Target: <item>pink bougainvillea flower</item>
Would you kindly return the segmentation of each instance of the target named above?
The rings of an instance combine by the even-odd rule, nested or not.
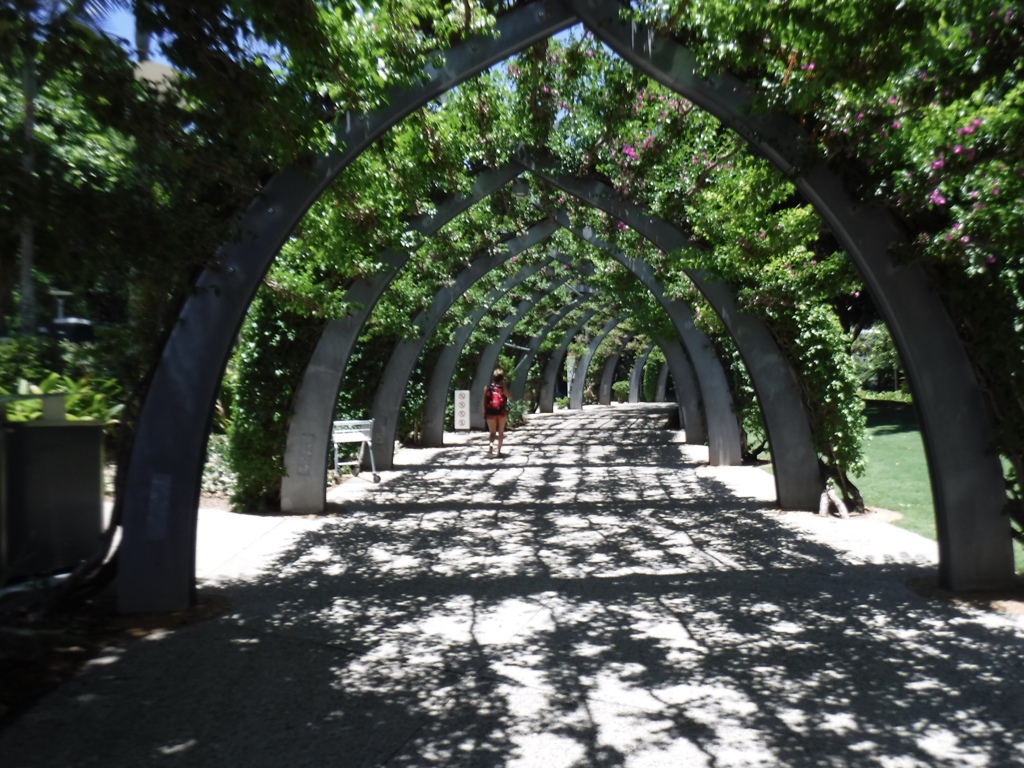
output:
[[[973,134],[977,128],[983,124],[983,120],[979,118],[974,118],[966,125],[957,130],[957,135],[964,135]]]
[[[634,149],[631,145],[625,145],[623,148],[623,153],[629,157],[634,160],[638,159],[638,155],[636,153]]]
[[[935,205],[943,205],[946,203],[946,199],[941,193],[939,189],[934,189],[930,194],[928,198],[928,203]]]

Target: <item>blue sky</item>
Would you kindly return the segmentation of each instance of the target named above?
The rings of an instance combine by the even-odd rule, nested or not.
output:
[[[134,45],[134,15],[127,11],[115,11],[103,19],[102,28],[111,35],[127,40],[130,44]]]
[[[105,17],[101,24],[102,29],[110,35],[126,41],[126,47],[134,59],[135,53],[135,34],[134,15],[128,11],[114,11]],[[169,65],[167,59],[162,55],[158,46],[151,43],[150,56],[154,61]]]

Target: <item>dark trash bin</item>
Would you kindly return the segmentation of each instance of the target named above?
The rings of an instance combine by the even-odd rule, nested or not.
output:
[[[70,570],[93,553],[103,529],[103,425],[97,422],[39,420],[0,423],[0,581]]]
[[[68,317],[54,319],[51,324],[52,335],[59,340],[74,342],[92,342],[95,337],[93,325],[91,321],[83,318]]]

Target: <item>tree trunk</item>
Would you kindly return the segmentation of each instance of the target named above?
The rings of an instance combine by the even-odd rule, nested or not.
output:
[[[21,219],[20,246],[20,329],[23,334],[33,334],[36,330],[36,312],[35,289],[33,277],[34,263],[34,221],[30,210],[36,195],[29,193],[26,197],[29,205]],[[24,111],[23,130],[25,149],[22,161],[22,167],[27,191],[35,188],[34,171],[35,150],[34,143],[35,117],[35,107],[37,87],[34,52],[26,50],[23,63],[22,82]]]

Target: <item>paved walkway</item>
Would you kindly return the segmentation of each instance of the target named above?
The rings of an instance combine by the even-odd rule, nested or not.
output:
[[[345,510],[326,518],[267,518],[203,511],[198,554],[205,592],[223,595],[232,607],[220,617],[113,649],[0,735],[0,767],[155,766],[280,767],[311,766],[475,766],[513,768],[736,766],[1003,766],[1024,764],[1024,701],[1019,690],[1024,625],[1015,617],[970,610],[916,595],[904,583],[934,573],[934,544],[873,519],[830,520],[772,511],[772,478],[757,468],[711,468],[699,463],[706,451],[679,443],[677,434],[662,428],[664,407],[610,406],[537,417],[509,438],[507,459],[488,459],[479,434],[440,450],[403,451],[380,485],[353,479],[331,494]]]

